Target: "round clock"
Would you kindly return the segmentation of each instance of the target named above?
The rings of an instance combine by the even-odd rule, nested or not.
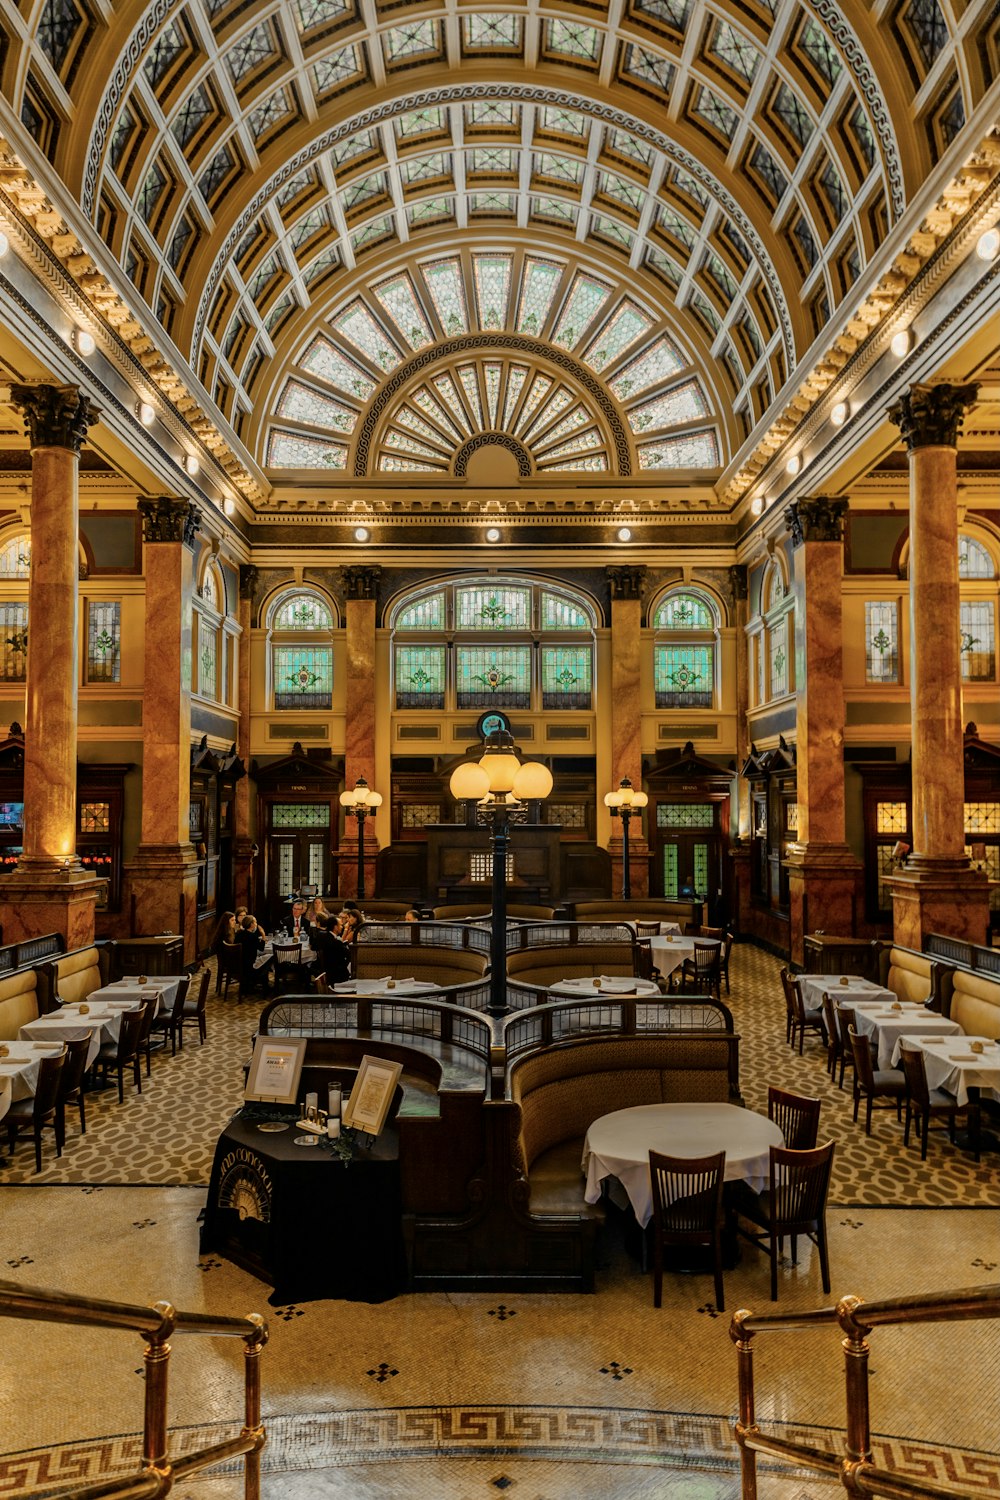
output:
[[[510,722],[505,714],[497,710],[488,710],[479,716],[477,723],[477,733],[484,739],[495,731],[510,731]]]

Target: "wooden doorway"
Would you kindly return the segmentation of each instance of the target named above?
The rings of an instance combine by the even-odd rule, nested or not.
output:
[[[703,903],[705,924],[725,926],[733,909],[731,894],[731,862],[728,858],[732,772],[714,762],[696,754],[690,741],[681,751],[666,752],[646,774],[645,785],[649,796],[648,841],[650,848],[650,893],[668,899],[696,899]]]

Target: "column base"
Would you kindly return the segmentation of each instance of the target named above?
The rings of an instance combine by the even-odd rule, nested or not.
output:
[[[197,931],[198,859],[194,848],[190,843],[164,846],[140,845],[135,857],[125,865],[125,901],[130,920],[130,936],[151,936],[167,933],[180,933],[184,939],[184,960],[189,964],[196,960]]]
[[[886,882],[893,896],[893,938],[897,945],[921,951],[925,937],[932,932],[979,944],[988,944],[989,906],[988,879],[985,872],[972,868],[966,859],[933,859],[923,856],[916,860],[911,859],[899,873],[888,878]]]
[[[67,951],[91,945],[94,941],[96,904],[104,883],[82,867],[78,862],[51,861],[35,859],[25,869],[20,865],[0,880],[0,916],[4,943],[19,942],[54,932],[62,933]]]
[[[809,844],[791,844],[784,863],[789,879],[789,941],[791,963],[801,966],[805,962],[804,940],[809,933],[817,930],[842,936],[856,936],[861,889],[862,865],[847,844]]]

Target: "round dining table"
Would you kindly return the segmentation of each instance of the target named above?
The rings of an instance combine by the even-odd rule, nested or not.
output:
[[[623,1187],[640,1226],[645,1227],[652,1215],[652,1197],[648,1159],[650,1149],[669,1156],[697,1158],[726,1151],[724,1181],[745,1180],[754,1191],[761,1191],[769,1183],[770,1147],[785,1144],[780,1128],[764,1115],[727,1103],[663,1103],[630,1107],[601,1116],[591,1124],[584,1142],[582,1169],[586,1178],[585,1200],[593,1205],[600,1200],[604,1179],[615,1178]]]

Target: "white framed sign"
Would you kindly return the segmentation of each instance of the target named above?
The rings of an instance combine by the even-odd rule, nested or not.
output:
[[[349,1098],[343,1108],[343,1126],[375,1135],[380,1133],[391,1105],[397,1082],[402,1071],[402,1064],[364,1055]]]
[[[245,1100],[288,1105],[295,1105],[305,1055],[306,1038],[280,1038],[256,1036],[244,1096]]]

